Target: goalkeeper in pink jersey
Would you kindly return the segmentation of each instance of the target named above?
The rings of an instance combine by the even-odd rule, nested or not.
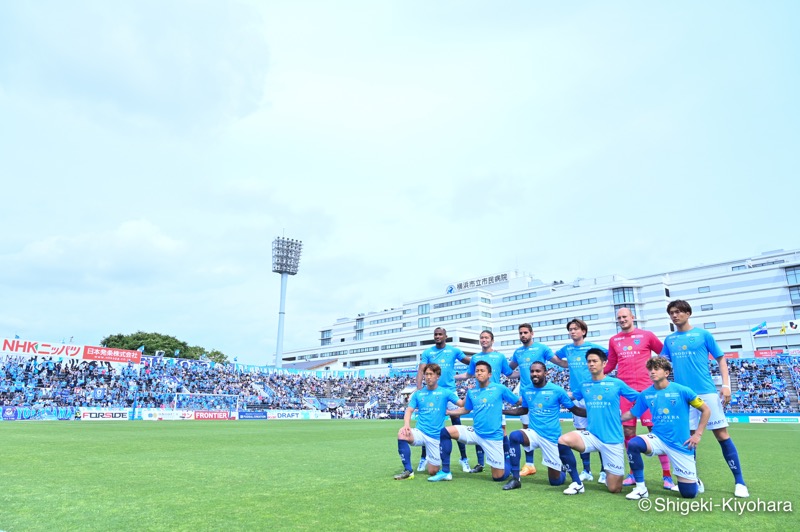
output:
[[[616,318],[621,331],[610,338],[608,349],[608,362],[603,371],[607,374],[616,369],[618,378],[637,391],[641,392],[646,389],[652,384],[646,365],[649,359],[660,354],[663,348],[663,344],[652,332],[639,329],[635,327],[635,317],[629,308],[622,308],[617,311]],[[662,464],[664,488],[671,491],[675,486],[671,474],[669,458],[665,455],[659,455]],[[626,449],[629,441],[636,436],[636,417],[623,423],[624,438]],[[644,413],[640,419],[642,425],[651,431],[653,426],[651,414],[649,410]],[[623,412],[627,412],[634,405],[625,398],[621,398],[621,408]],[[623,485],[635,485],[636,481],[631,473],[623,480]]]

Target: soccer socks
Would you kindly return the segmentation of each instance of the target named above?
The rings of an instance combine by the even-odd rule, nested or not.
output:
[[[644,482],[644,464],[642,458],[641,453],[646,452],[646,443],[639,437],[635,437],[628,442],[627,449],[631,471],[637,483]]]
[[[519,480],[520,466],[520,448],[523,441],[523,434],[519,431],[514,431],[508,436],[509,444],[509,452],[511,468],[511,473],[516,480]]]
[[[504,461],[504,474],[503,479],[507,478],[511,472],[510,449],[510,444],[508,436],[503,436]]]
[[[421,459],[422,460],[426,459],[427,455],[426,447],[424,444],[422,447],[420,460]]]
[[[659,455],[659,459],[661,463],[662,467],[662,472],[663,476],[671,476],[671,465],[669,459],[667,455]]]
[[[695,498],[697,494],[698,490],[698,483],[690,483],[678,482],[678,488],[680,493],[683,498]]]
[[[466,460],[467,458],[466,449],[466,445],[458,440],[457,444],[459,451],[461,460]],[[450,417],[451,423],[453,425],[461,425],[460,417]]]
[[[534,451],[532,450],[530,451],[526,451],[525,454],[526,460],[526,464],[534,464]]]
[[[409,443],[405,440],[398,439],[398,450],[401,460],[406,471],[413,471],[413,467],[411,463],[411,452]]]
[[[583,469],[588,472],[591,472],[590,459],[590,455],[589,451],[584,453],[580,453],[580,455],[583,465]]]
[[[577,464],[573,453],[571,447],[559,443],[558,445],[559,455],[562,463],[567,469],[573,482],[580,484],[582,484],[577,469]]]
[[[442,428],[440,434],[440,447],[441,461],[442,465],[441,470],[446,473],[450,473],[450,457],[452,450],[452,440],[450,435],[446,428]]]
[[[723,456],[732,472],[736,483],[739,484],[745,485],[741,469],[738,452],[731,438],[725,440],[719,441],[722,451]]]
[[[484,466],[485,464],[484,452],[483,448],[479,445],[476,445],[476,454],[478,463],[480,466]]]

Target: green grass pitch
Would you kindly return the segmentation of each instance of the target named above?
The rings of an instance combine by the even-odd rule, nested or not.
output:
[[[606,492],[603,485],[588,483],[585,495],[568,497],[561,494],[562,487],[549,487],[537,450],[538,475],[523,479],[523,489],[504,493],[488,474],[470,475],[454,470],[453,482],[429,483],[421,472],[411,481],[394,481],[391,476],[401,470],[395,442],[400,421],[334,420],[330,421],[54,422],[0,422],[0,531],[107,530],[442,530],[446,528],[486,530],[794,530],[798,522],[795,513],[751,512],[738,513],[722,507],[723,500],[732,497],[733,479],[710,432],[699,448],[699,469],[707,491],[697,500],[710,501],[711,511],[640,511],[636,503]],[[794,510],[800,502],[800,466],[796,463],[800,444],[800,425],[736,425],[731,428],[753,501],[790,501]],[[656,458],[645,458],[646,473],[652,501],[669,496],[660,486],[660,464]],[[518,421],[509,422],[509,431],[520,427]],[[593,453],[593,470],[597,473],[597,454]],[[474,463],[474,448],[468,448],[469,459]],[[412,450],[415,466],[420,449]],[[458,452],[454,448],[453,461],[457,465]]]

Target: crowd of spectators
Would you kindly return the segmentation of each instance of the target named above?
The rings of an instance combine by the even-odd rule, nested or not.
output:
[[[732,412],[751,413],[755,412],[776,413],[784,413],[792,411],[790,398],[786,383],[783,377],[783,371],[787,363],[771,359],[735,359],[727,361],[731,377],[735,376],[736,384],[732,393],[731,408]]]
[[[412,373],[367,377],[317,377],[312,374],[243,372],[231,365],[194,361],[176,363],[174,359],[157,359],[142,365],[115,365],[106,363],[6,355],[0,361],[0,404],[7,406],[40,406],[174,408],[219,410],[250,409],[325,409],[340,417],[378,417],[385,413],[402,411],[416,382],[416,375]],[[779,359],[729,359],[729,368],[736,381],[732,404],[732,412],[787,412],[792,410],[789,389],[800,387],[800,362],[796,356]],[[551,367],[547,370],[549,380],[568,389],[569,371]],[[458,394],[463,396],[468,388],[476,385],[475,379],[457,380]],[[502,377],[502,382],[512,390],[518,385],[518,379]],[[788,369],[792,379],[787,383],[783,376],[784,369]]]

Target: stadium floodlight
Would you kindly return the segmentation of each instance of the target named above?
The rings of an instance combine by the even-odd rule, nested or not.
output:
[[[277,345],[275,359],[275,366],[280,368],[282,364],[284,324],[286,291],[288,275],[296,275],[298,271],[302,247],[302,241],[282,237],[278,237],[272,242],[273,258],[272,272],[281,274],[281,287],[278,332]]]

